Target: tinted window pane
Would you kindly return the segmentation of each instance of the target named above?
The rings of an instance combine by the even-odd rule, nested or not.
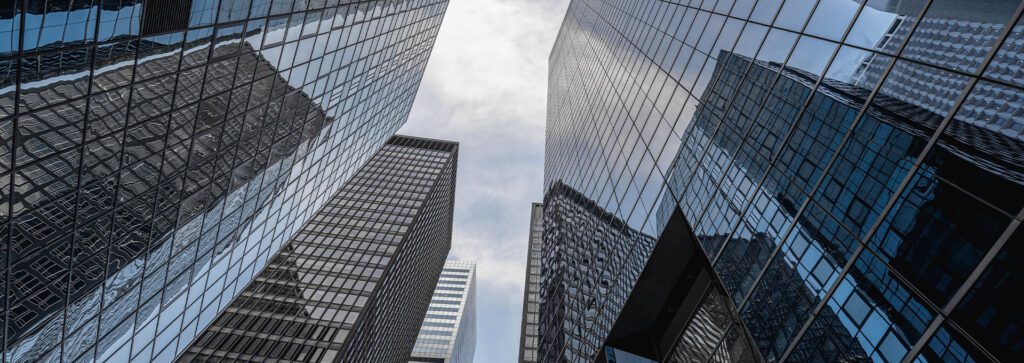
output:
[[[1024,274],[1020,269],[1024,256],[1024,231],[1019,226],[1016,231],[1008,240],[955,310],[952,316],[954,321],[977,339],[981,345],[998,358],[1012,360],[1021,355],[1024,348],[1019,343],[1024,337],[1024,332],[1020,328],[1024,323],[1020,310],[1024,300],[1017,292],[1024,287]],[[942,339],[938,333],[936,339]]]

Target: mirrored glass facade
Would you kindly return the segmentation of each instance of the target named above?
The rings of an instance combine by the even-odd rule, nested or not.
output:
[[[179,362],[210,361],[398,362],[408,357],[431,300],[435,280],[448,281],[442,270],[450,246],[458,146],[451,142],[396,136],[369,160],[298,232],[179,358]]]
[[[473,363],[476,344],[477,333],[476,300],[476,262],[447,260],[438,280],[420,329],[409,362],[428,363]]]
[[[542,243],[544,208],[543,203],[532,203],[531,210],[527,261],[524,292],[523,309],[521,321],[519,363],[538,362],[539,327],[540,291]]]
[[[593,361],[596,353],[601,351],[603,341],[609,334],[644,266],[644,259],[650,254],[655,242],[654,238],[630,227],[576,190],[557,182],[546,194],[543,208],[542,263],[539,298],[541,302],[538,329],[539,340],[537,362],[570,361]]]
[[[265,265],[267,261],[405,121],[446,6],[447,1],[231,0],[137,1],[73,0],[69,1],[7,1],[0,4],[0,241],[4,359],[11,362],[46,361],[171,361]]]
[[[632,1],[573,0],[550,57],[545,177],[546,199],[568,186],[641,234],[658,237],[679,209],[723,290],[693,306],[689,324],[679,329],[676,348],[650,358],[689,361],[755,360],[776,361],[1013,361],[1024,354],[1024,331],[1015,293],[1024,271],[1012,263],[1020,258],[1024,212],[1024,90],[1022,2],[1015,0],[951,1],[754,0]],[[582,327],[561,334],[582,343],[545,345],[549,332],[542,330],[541,355],[569,361],[594,360],[606,338],[587,315],[557,313],[575,306],[621,307],[615,298],[543,300],[540,318]],[[542,271],[603,269],[595,261],[569,258],[577,248],[559,228],[545,219],[545,251]],[[586,289],[589,280],[562,280],[563,289]],[[594,243],[613,246],[624,242],[608,239]],[[648,249],[634,242],[619,249]]]

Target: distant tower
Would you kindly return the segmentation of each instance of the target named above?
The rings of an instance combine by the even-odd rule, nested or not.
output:
[[[473,363],[476,341],[476,262],[447,260],[435,288],[413,350],[409,362],[439,363]]]

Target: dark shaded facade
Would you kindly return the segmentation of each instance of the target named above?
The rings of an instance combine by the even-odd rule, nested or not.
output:
[[[540,291],[542,244],[544,208],[543,203],[532,203],[531,209],[527,261],[524,292],[523,309],[521,324],[519,358],[519,363],[532,362],[538,362],[537,350],[539,342],[539,327]]]
[[[400,361],[409,357],[450,247],[458,147],[457,143],[400,136],[395,136],[356,173],[298,232],[224,311],[179,358],[179,362],[234,360],[250,361],[369,362]]]
[[[80,1],[12,1],[0,6],[0,225],[4,358],[8,361],[171,361],[223,309],[296,231],[405,121],[445,8],[444,1],[371,2],[307,1]]]
[[[613,2],[573,1],[551,56],[545,180],[549,194],[566,184],[634,229],[657,239],[652,253],[638,262],[645,271],[658,269],[664,235],[685,224],[713,272],[713,287],[699,305],[682,301],[676,306],[690,315],[687,324],[658,332],[676,330],[674,347],[645,351],[648,359],[678,361],[1013,361],[1022,354],[1021,317],[1014,291],[1024,271],[1015,267],[1024,216],[1024,139],[1024,109],[1019,50],[1024,40],[1020,1],[949,2],[753,1],[709,1],[679,4],[647,1]],[[594,269],[591,262],[564,258],[570,237],[557,236],[541,270]],[[559,344],[546,345],[542,335],[541,354],[569,361],[592,360],[600,351],[594,343],[575,355],[564,354]],[[596,343],[634,353],[645,350],[616,344],[611,335],[594,337]],[[542,315],[581,302],[543,301]],[[586,319],[552,313],[550,317],[567,325]],[[616,308],[618,299],[599,300],[585,303]],[[644,293],[643,273],[631,294]],[[618,318],[632,317],[628,301]]]

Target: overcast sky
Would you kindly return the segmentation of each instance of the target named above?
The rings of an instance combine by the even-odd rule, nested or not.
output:
[[[541,199],[548,57],[569,0],[451,0],[408,122],[399,133],[451,140],[460,142],[452,258],[478,262],[477,311],[478,316],[476,362],[515,362],[518,358],[519,332],[529,221],[530,203]]]

